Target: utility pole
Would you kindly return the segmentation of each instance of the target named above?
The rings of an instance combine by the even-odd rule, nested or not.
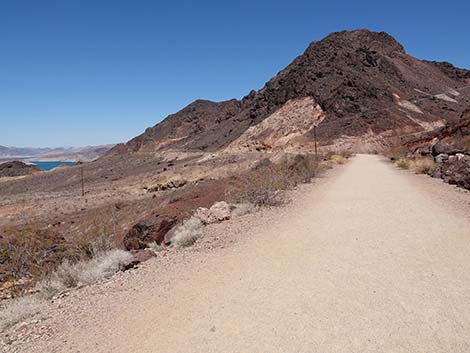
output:
[[[314,147],[315,155],[317,158],[317,133],[316,128],[317,130],[317,126],[316,123],[313,127],[314,139]]]
[[[81,195],[82,197],[85,196],[84,183],[83,167],[81,166],[80,165],[80,170],[81,186]]]
[[[314,123],[313,127],[314,147],[315,158],[316,160],[318,156],[317,149],[318,151],[317,142],[317,122],[314,121],[318,118],[315,115],[315,107],[313,103],[312,105],[312,116]]]

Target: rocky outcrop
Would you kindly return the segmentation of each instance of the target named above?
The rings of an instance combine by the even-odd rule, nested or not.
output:
[[[470,190],[470,156],[460,154],[460,155],[453,156],[449,157],[446,161],[441,164],[440,169],[441,178],[447,183],[461,187]]]
[[[27,164],[23,162],[19,161],[13,161],[0,164],[0,177],[13,177],[29,175],[36,173],[41,171],[41,169],[34,165]]]
[[[157,216],[155,220],[151,222],[140,222],[134,225],[127,233],[124,237],[123,242],[124,245],[127,250],[134,250],[145,249],[152,243],[162,244],[165,236],[177,222],[176,217],[168,216]]]
[[[463,147],[454,145],[454,144],[443,142],[445,141],[438,141],[437,143],[433,145],[431,150],[433,156],[437,156],[443,154],[449,155],[453,155],[459,153],[464,153],[465,151]]]

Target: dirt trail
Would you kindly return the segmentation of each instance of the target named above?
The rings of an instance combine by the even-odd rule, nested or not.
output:
[[[308,193],[292,205],[278,211],[278,217],[251,229],[255,234],[210,256],[195,256],[175,266],[172,271],[135,274],[139,287],[124,289],[93,298],[83,298],[85,311],[63,323],[60,336],[49,341],[35,344],[35,352],[320,352],[470,352],[470,221],[463,213],[453,212],[452,201],[439,198],[446,192],[453,193],[449,186],[425,180],[398,170],[375,156],[359,155],[333,177],[306,189]]]

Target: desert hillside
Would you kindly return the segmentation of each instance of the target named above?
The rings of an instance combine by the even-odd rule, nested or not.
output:
[[[417,132],[428,131],[443,126],[446,122],[457,120],[462,112],[470,103],[470,71],[457,68],[448,63],[432,62],[417,59],[407,54],[404,47],[388,34],[361,30],[333,33],[322,40],[311,43],[305,52],[257,91],[252,91],[242,99],[216,103],[203,100],[196,101],[177,113],[169,116],[163,121],[127,143],[114,148],[110,154],[115,154],[169,150],[192,151],[212,151],[236,147],[245,150],[273,150],[285,148],[310,148],[313,141],[313,124],[318,125],[317,134],[322,146],[347,148],[356,151],[381,151],[400,137],[407,137]],[[285,143],[272,143],[283,134]],[[278,118],[284,114],[289,115],[289,119]],[[259,124],[266,120],[272,123]]]

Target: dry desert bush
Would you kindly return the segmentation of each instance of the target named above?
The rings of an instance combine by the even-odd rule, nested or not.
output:
[[[347,158],[342,156],[342,155],[337,154],[333,154],[330,158],[330,160],[337,164],[345,164],[347,162]]]
[[[290,189],[301,183],[309,182],[319,172],[320,168],[319,158],[313,155],[298,155],[284,155],[278,162],[274,163],[266,160],[260,167],[256,167],[248,173],[239,177],[234,180],[227,190],[227,199],[232,202],[237,203],[248,203],[256,207],[273,206],[277,206],[285,203],[285,198],[283,191]]]
[[[409,169],[411,164],[411,160],[406,158],[399,158],[395,163],[396,166],[401,169]]]
[[[190,246],[196,242],[199,236],[198,231],[203,225],[200,219],[194,216],[189,219],[184,221],[175,231],[175,235],[171,240],[171,245],[177,247],[186,247]]]
[[[18,285],[9,288],[10,294],[14,296],[21,294],[26,290],[29,283],[43,274],[50,271],[65,258],[73,258],[77,259],[79,256],[75,248],[69,246],[65,240],[46,229],[38,229],[31,226],[14,229],[8,229],[0,240],[0,283],[18,283]]]
[[[15,297],[24,294],[34,286],[39,279],[52,272],[56,271],[60,265],[66,263],[73,264],[86,262],[99,257],[104,253],[109,252],[116,248],[116,243],[112,236],[101,235],[92,239],[84,236],[78,236],[70,241],[46,228],[30,225],[13,229],[4,230],[4,234],[0,239],[0,284],[3,284],[2,295]]]
[[[26,319],[31,316],[36,314],[41,311],[41,310],[45,304],[45,302],[37,296],[27,296],[3,301],[0,305],[0,331],[5,329],[17,323]]]
[[[36,285],[36,289],[39,293],[33,296],[25,296],[7,300],[1,303],[0,308],[0,329],[4,329],[13,325],[39,312],[45,304],[44,299],[48,299],[59,293],[71,288],[91,284],[105,278],[109,278],[128,264],[132,257],[129,252],[117,249],[95,254],[95,257],[90,260],[84,261],[78,261],[73,263],[68,260],[64,261],[57,269],[45,276],[45,278]]]
[[[432,158],[421,158],[411,161],[410,166],[413,171],[417,174],[426,174],[432,171],[436,168],[436,164]]]
[[[414,159],[402,158],[395,162],[395,165],[399,168],[408,170],[408,169],[413,171],[417,174],[426,174],[430,172],[436,168],[436,164],[432,158],[418,158]]]
[[[114,249],[106,252],[98,253],[92,259],[73,263],[68,260],[64,261],[57,269],[49,274],[41,281],[37,284],[36,288],[40,293],[49,298],[65,290],[70,288],[92,284],[102,279],[110,277],[125,267],[130,261],[132,257],[131,253],[118,249]]]

